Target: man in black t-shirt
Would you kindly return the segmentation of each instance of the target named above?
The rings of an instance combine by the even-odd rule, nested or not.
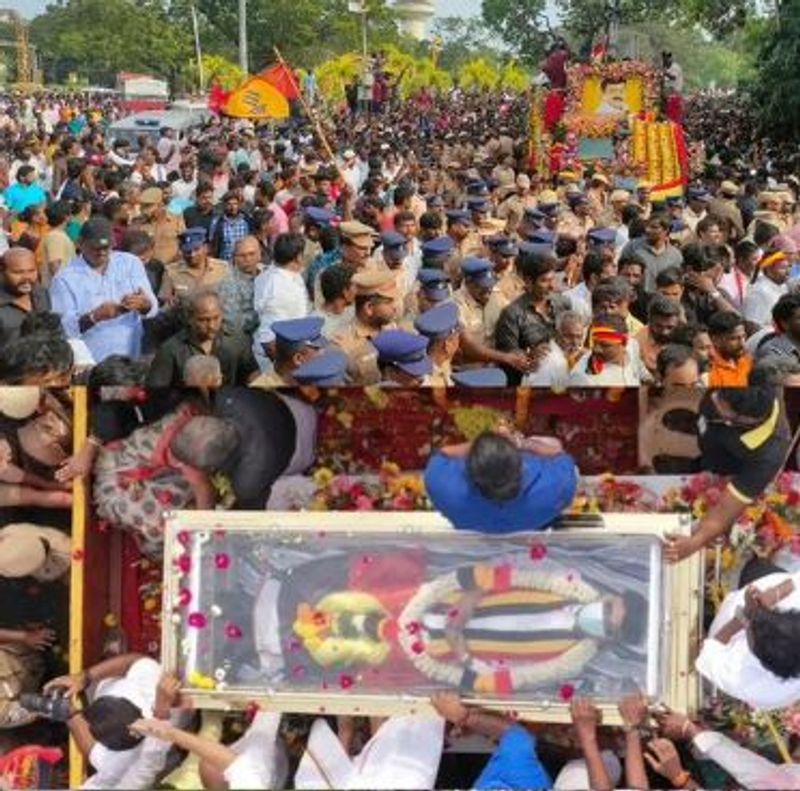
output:
[[[735,389],[729,388],[710,391],[701,402],[698,426],[703,470],[728,477],[729,481],[720,499],[700,521],[692,536],[672,536],[667,539],[666,558],[671,562],[679,561],[700,550],[728,532],[739,516],[760,496],[779,473],[786,462],[791,442],[790,432],[776,388],[768,386]]]

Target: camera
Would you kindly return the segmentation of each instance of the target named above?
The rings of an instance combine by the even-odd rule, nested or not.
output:
[[[70,700],[59,691],[55,691],[49,694],[24,693],[19,696],[19,703],[22,708],[55,722],[66,722],[71,713],[71,707]]]

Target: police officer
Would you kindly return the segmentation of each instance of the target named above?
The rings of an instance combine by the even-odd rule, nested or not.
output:
[[[425,384],[431,386],[452,386],[452,362],[459,349],[459,314],[457,306],[452,302],[445,302],[421,314],[415,322],[414,326],[417,331],[428,339],[428,355],[431,359],[433,366],[432,371]]]
[[[207,231],[201,227],[194,227],[181,232],[178,237],[181,260],[167,266],[166,274],[159,298],[164,301],[183,300],[199,288],[216,287],[222,279],[230,273],[230,268],[227,262],[208,256]]]
[[[487,243],[490,253],[490,259],[494,267],[494,272],[497,279],[497,289],[508,304],[524,293],[524,285],[516,270],[516,259],[518,252],[517,246],[508,236],[498,235],[489,238]]]
[[[495,326],[504,305],[496,290],[497,279],[490,261],[483,258],[470,258],[463,262],[462,269],[464,280],[462,285],[455,293],[453,299],[459,310],[459,318],[466,338],[470,344],[476,344],[482,347],[493,347]]]
[[[508,382],[506,374],[499,368],[487,366],[488,367],[470,368],[453,372],[452,377],[454,385],[471,388],[478,388],[491,387],[498,388],[507,386]]]
[[[344,353],[335,349],[330,349],[318,354],[296,368],[293,373],[293,377],[296,383],[301,386],[332,387],[338,387],[346,384],[346,374],[348,359]]]
[[[348,377],[353,384],[362,386],[379,382],[376,348],[369,342],[383,330],[396,327],[396,299],[397,293],[394,274],[389,271],[367,270],[355,273],[352,282],[356,289],[354,318],[340,331],[331,337],[331,341],[339,347],[348,357]]]
[[[417,294],[416,310],[410,312],[415,315],[423,313],[438,305],[450,300],[452,296],[447,275],[441,270],[429,268],[423,268],[418,271],[417,279],[419,283]]]
[[[406,301],[414,286],[413,276],[409,270],[404,264],[408,251],[408,242],[405,236],[395,231],[391,231],[381,234],[382,252],[382,262],[384,267],[394,275],[397,294],[396,303],[396,315],[398,319],[404,317],[406,310]]]
[[[372,341],[377,353],[377,361],[382,383],[391,386],[420,387],[431,373],[433,368],[431,360],[427,353],[428,339],[424,336],[396,329],[388,329],[378,334]]]
[[[270,326],[275,335],[275,349],[274,370],[268,373],[262,373],[249,384],[254,387],[270,388],[292,386],[294,382],[294,373],[299,366],[316,356],[327,343],[321,334],[324,321],[322,317],[312,316],[275,322]]]

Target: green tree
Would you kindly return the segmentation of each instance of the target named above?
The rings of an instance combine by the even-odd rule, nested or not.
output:
[[[492,36],[491,32],[481,18],[442,17],[433,21],[432,36],[438,36],[442,42],[442,47],[437,60],[437,65],[444,70],[455,72],[468,61],[476,57],[484,57],[494,60],[499,60],[503,53],[498,43]]]
[[[346,51],[362,51],[362,32],[360,15],[349,13],[347,0],[248,0],[248,39],[251,71],[258,71],[274,59],[273,47],[278,46],[284,56],[292,65],[313,67]],[[226,46],[235,46],[238,39],[238,20],[236,3],[213,0],[198,0],[198,8],[204,18],[204,22]],[[400,41],[394,13],[385,0],[367,0],[367,29],[369,46],[372,50]]]
[[[51,81],[63,81],[70,72],[80,72],[92,82],[111,84],[119,70],[142,71],[167,78],[176,86],[186,75],[192,52],[191,30],[187,26],[172,23],[158,0],[62,0],[31,21],[30,36],[41,56],[46,78]]]
[[[763,132],[772,137],[788,140],[796,139],[800,123],[800,0],[782,0],[776,14],[762,26],[755,75],[750,88]]]
[[[552,39],[552,31],[545,12],[546,0],[482,0],[481,13],[484,24],[521,60],[528,65],[537,65]]]
[[[459,85],[466,90],[492,90],[498,86],[500,79],[500,74],[496,66],[484,58],[477,58],[465,64],[459,71],[458,76]]]

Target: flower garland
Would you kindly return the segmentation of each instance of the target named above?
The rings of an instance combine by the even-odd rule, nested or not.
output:
[[[439,661],[427,653],[425,643],[426,630],[422,623],[423,616],[433,605],[463,591],[456,572],[451,572],[421,586],[399,616],[398,641],[406,656],[421,674],[433,680],[455,687],[461,686],[466,671],[473,673],[472,690],[476,693],[502,692],[506,694],[577,673],[597,652],[597,642],[589,638],[582,639],[558,657],[544,661],[514,664],[498,672],[492,666],[473,659],[466,668],[456,664]],[[596,589],[575,575],[564,577],[541,571],[507,567],[509,588],[546,591],[571,600],[587,603],[597,600],[599,594]]]

